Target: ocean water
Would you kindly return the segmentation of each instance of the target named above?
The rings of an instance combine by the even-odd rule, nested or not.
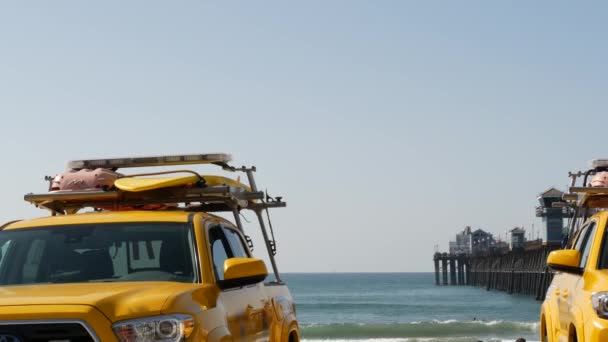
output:
[[[501,341],[514,341],[521,336],[529,342],[539,340],[539,316],[540,302],[529,296],[514,295],[468,286],[435,286],[434,273],[364,273],[358,274],[326,273],[322,274],[284,274],[283,277],[296,301],[297,313],[303,340],[310,342],[326,341],[331,342],[360,341],[394,342],[439,341],[454,342]]]

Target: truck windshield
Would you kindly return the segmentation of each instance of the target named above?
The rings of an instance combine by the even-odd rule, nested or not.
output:
[[[106,223],[102,224],[72,225],[22,229],[0,232],[0,285],[13,285],[49,283],[104,282],[158,281],[197,282],[193,231],[189,225],[181,223]]]

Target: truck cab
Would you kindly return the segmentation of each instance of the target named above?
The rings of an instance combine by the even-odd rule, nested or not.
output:
[[[227,164],[231,156],[218,154],[87,160],[68,163],[68,171],[50,180],[49,193],[25,195],[25,200],[51,212],[50,217],[6,223],[0,230],[0,341],[14,342],[43,341],[298,341],[300,336],[293,299],[278,272],[275,260],[276,246],[271,226],[270,235],[263,215],[268,209],[286,206],[280,198],[272,199],[257,190],[253,176],[254,168],[233,168]],[[180,164],[215,164],[230,172],[244,172],[250,181],[248,186],[232,179],[189,172],[176,177],[173,171],[130,176],[116,173],[118,169],[130,167],[164,166]],[[246,236],[240,220],[241,210],[252,210],[258,218],[271,263],[271,273],[263,261],[252,256],[250,239]],[[221,212],[232,214],[233,221],[221,216]]]

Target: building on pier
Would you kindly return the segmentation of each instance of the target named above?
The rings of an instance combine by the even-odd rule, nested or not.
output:
[[[526,245],[525,233],[525,229],[518,227],[516,227],[510,230],[511,236],[511,249],[515,251],[520,250],[524,250]]]
[[[492,234],[481,229],[473,231],[470,226],[466,226],[463,231],[459,232],[456,236],[455,240],[449,242],[449,255],[469,255],[486,254],[500,247]]]
[[[496,240],[492,234],[481,229],[476,229],[472,234],[472,252],[471,254],[475,255],[486,254],[490,253],[496,246]]]
[[[449,253],[453,255],[461,254],[470,255],[472,252],[472,234],[470,226],[466,226],[464,230],[456,235],[455,241],[449,241]]]
[[[542,218],[545,227],[545,241],[549,243],[561,243],[564,236],[564,221],[563,219],[569,215],[567,208],[559,207],[553,207],[553,203],[561,202],[564,193],[554,188],[551,188],[538,195],[538,200],[540,205],[536,207],[536,216]]]

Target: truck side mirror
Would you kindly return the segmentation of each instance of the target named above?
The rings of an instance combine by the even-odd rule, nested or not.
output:
[[[582,270],[579,266],[581,256],[579,251],[572,249],[567,249],[565,250],[560,250],[552,251],[549,255],[547,259],[547,264],[555,270],[560,271],[574,273],[582,273]]]
[[[268,274],[267,269],[263,261],[263,260],[252,258],[231,258],[224,261],[224,279],[217,282],[218,287],[224,289],[244,286],[258,283],[264,281]]]

